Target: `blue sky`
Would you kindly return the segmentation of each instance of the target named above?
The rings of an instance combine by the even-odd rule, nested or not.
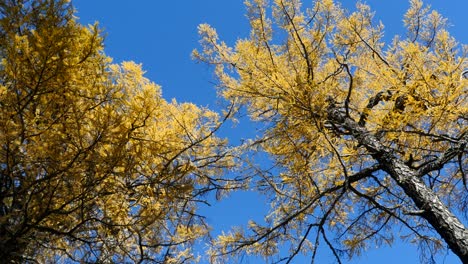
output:
[[[197,26],[201,23],[208,23],[216,28],[221,38],[231,45],[238,39],[245,37],[249,34],[248,22],[244,14],[245,9],[242,0],[173,0],[167,1],[159,0],[135,0],[131,1],[119,0],[74,0],[73,3],[78,11],[77,15],[83,25],[98,21],[105,34],[105,52],[117,62],[132,60],[143,65],[147,78],[162,86],[164,97],[169,100],[173,98],[180,102],[190,102],[216,109],[219,103],[213,83],[214,79],[210,67],[193,61],[190,55],[193,49],[198,48]],[[244,192],[236,194],[232,197],[210,207],[202,209],[217,232],[228,229],[232,225],[244,225],[250,218],[261,219],[266,203],[259,195]],[[450,31],[460,43],[468,44],[468,0],[432,0],[424,1],[448,18],[451,25]],[[402,16],[408,6],[408,0],[368,0],[378,19],[383,21],[387,38],[391,39],[394,34],[403,35],[402,26]],[[417,247],[397,242],[392,248],[372,249],[359,259],[349,263],[419,263]],[[233,138],[242,137],[242,131],[249,131],[247,123],[239,126],[225,128],[226,135]],[[333,259],[328,252],[324,252],[319,263],[333,263]],[[352,7],[356,1],[342,0],[344,6]],[[456,258],[449,256],[444,263],[458,263]],[[300,257],[295,263],[309,263],[306,257]],[[254,259],[245,259],[244,263],[259,263]]]

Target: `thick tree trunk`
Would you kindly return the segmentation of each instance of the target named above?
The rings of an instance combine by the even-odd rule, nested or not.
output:
[[[426,219],[446,242],[451,250],[461,259],[463,263],[468,263],[468,231],[456,216],[450,212],[446,206],[441,201],[437,195],[429,188],[428,188],[415,172],[399,160],[395,159],[391,159],[379,158],[379,162],[381,162],[384,168],[405,192],[414,202],[418,208],[422,210],[421,216]]]
[[[464,263],[468,263],[468,231],[462,223],[442,202],[434,191],[429,188],[420,178],[420,173],[410,168],[395,156],[392,151],[380,142],[375,136],[371,134],[363,127],[359,126],[357,122],[350,118],[342,111],[330,108],[329,113],[329,120],[336,124],[338,124],[348,130],[358,142],[369,150],[382,167],[397,183],[414,202],[417,207],[422,211],[421,216],[429,222],[432,226],[445,241],[449,247],[460,259]]]
[[[22,257],[25,249],[26,247],[26,243],[21,243],[17,241],[19,240],[13,239],[7,239],[6,237],[0,236],[1,241],[0,242],[0,262],[3,263],[21,263],[24,261]]]

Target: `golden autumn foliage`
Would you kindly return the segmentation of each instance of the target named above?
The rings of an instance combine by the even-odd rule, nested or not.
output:
[[[466,214],[468,207],[468,148],[468,80],[461,75],[468,66],[467,47],[459,44],[448,32],[446,19],[417,0],[410,0],[410,7],[403,19],[407,36],[395,36],[389,44],[384,42],[384,26],[376,21],[369,6],[358,2],[354,12],[346,11],[334,0],[318,0],[305,7],[300,0],[246,0],[247,15],[251,28],[250,37],[238,40],[232,48],[220,40],[214,28],[200,24],[201,50],[193,52],[196,59],[214,65],[220,96],[232,106],[225,116],[190,103],[167,102],[162,96],[160,87],[144,77],[141,65],[131,62],[114,63],[103,51],[103,39],[97,25],[83,26],[76,21],[71,3],[67,0],[7,0],[0,3],[0,260],[9,263],[191,263],[202,260],[194,244],[209,236],[210,228],[197,210],[198,204],[207,202],[213,190],[218,195],[233,189],[248,187],[263,194],[269,199],[271,209],[262,224],[250,220],[245,228],[234,228],[212,240],[208,255],[213,263],[223,263],[245,253],[263,257],[268,261],[289,263],[302,252],[315,261],[319,250],[328,249],[338,263],[361,254],[372,246],[390,245],[399,238],[418,245],[427,261],[448,247],[464,263],[468,263],[468,234]],[[215,133],[234,111],[246,111],[258,128],[256,137],[233,148]],[[231,176],[226,170],[238,168]]]
[[[233,165],[231,158],[223,151],[226,141],[212,135],[222,122],[216,113],[189,103],[166,102],[161,96],[160,87],[146,79],[140,65],[130,62],[115,64],[103,53],[101,36],[96,26],[85,27],[76,22],[71,4],[64,0],[15,1],[0,2],[0,239],[0,258],[7,263],[31,262],[44,263],[71,261],[82,263],[151,262],[177,263],[196,260],[189,244],[208,233],[208,227],[196,211],[198,201],[203,201],[204,193],[227,184],[220,177],[222,170]]]
[[[194,52],[195,58],[214,65],[221,95],[226,99],[245,107],[251,118],[263,129],[250,144],[252,155],[259,150],[269,154],[274,165],[272,169],[255,168],[251,172],[260,171],[253,187],[266,194],[271,202],[271,211],[266,218],[266,226],[251,222],[245,230],[237,229],[218,238],[212,249],[213,260],[223,263],[225,259],[245,252],[266,257],[270,260],[289,262],[300,252],[308,252],[314,261],[319,244],[325,245],[341,264],[343,257],[354,257],[373,245],[391,244],[398,237],[419,245],[423,256],[429,258],[447,246],[464,262],[468,264],[468,231],[461,221],[459,212],[466,212],[468,203],[467,170],[468,79],[459,77],[467,65],[467,47],[459,45],[446,29],[446,20],[438,13],[427,8],[418,0],[413,0],[404,18],[407,36],[395,36],[389,44],[383,41],[383,25],[375,21],[369,6],[358,2],[354,13],[343,9],[335,0],[315,0],[312,6],[303,7],[300,0],[247,0],[246,5],[251,28],[250,37],[238,40],[233,48],[219,40],[215,29],[205,24],[199,26],[202,49]]]

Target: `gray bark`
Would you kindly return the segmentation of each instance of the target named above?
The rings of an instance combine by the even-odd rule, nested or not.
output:
[[[442,168],[445,163],[455,157],[459,151],[463,151],[466,147],[466,139],[461,140],[457,147],[449,149],[439,159],[419,170],[415,170],[406,165],[403,161],[396,157],[391,149],[382,144],[376,137],[367,131],[365,127],[361,126],[351,118],[347,116],[345,112],[333,107],[329,109],[328,114],[329,121],[349,131],[359,144],[365,147],[379,163],[384,171],[388,173],[404,191],[406,195],[410,198],[421,211],[421,215],[438,233],[447,244],[452,251],[458,256],[463,263],[468,263],[468,230],[462,223],[442,202],[435,192],[428,187],[420,178],[432,170]]]

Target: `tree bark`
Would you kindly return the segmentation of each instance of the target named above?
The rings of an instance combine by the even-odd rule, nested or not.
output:
[[[430,225],[434,228],[451,249],[460,259],[464,263],[468,263],[468,230],[462,223],[442,202],[435,192],[428,187],[421,179],[421,174],[417,171],[412,169],[394,155],[392,150],[381,143],[375,136],[370,133],[342,111],[336,108],[330,108],[328,112],[328,117],[330,121],[344,128],[351,133],[358,143],[366,148],[379,163],[384,171],[388,173],[404,191],[408,197],[412,199],[416,206],[422,211],[421,216],[428,221]],[[449,160],[451,155],[455,156],[455,153],[448,151],[448,155],[443,155],[442,160]],[[463,150],[466,146],[466,142],[463,142],[458,149]],[[423,173],[429,173],[426,169]]]

